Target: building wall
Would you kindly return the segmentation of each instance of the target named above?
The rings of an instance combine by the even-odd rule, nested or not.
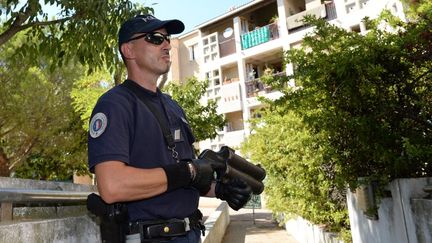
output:
[[[180,80],[180,71],[181,69],[179,65],[181,64],[180,60],[178,59],[180,58],[179,51],[179,45],[181,45],[181,41],[177,38],[172,38],[171,41],[171,66],[170,71],[167,75],[167,80],[171,81],[176,80]]]
[[[173,73],[171,78],[172,80],[184,82],[191,77],[200,77],[200,65],[199,60],[201,51],[199,48],[199,36],[197,30],[185,36],[177,39],[173,42],[174,46],[173,46],[171,54],[173,58],[173,62],[171,68],[172,71],[169,73]],[[194,45],[195,60],[191,60],[190,55],[190,49]]]

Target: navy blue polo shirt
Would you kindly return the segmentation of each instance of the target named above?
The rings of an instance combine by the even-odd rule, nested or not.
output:
[[[96,164],[106,161],[115,160],[121,161],[131,166],[139,168],[155,168],[164,165],[176,163],[167,147],[162,131],[155,117],[143,102],[131,91],[123,86],[116,86],[100,97],[92,113],[89,130],[88,149],[89,168],[92,173]],[[198,191],[192,188],[182,188],[163,194],[147,199],[128,203],[129,217],[130,221],[159,219],[182,218],[189,216],[198,208],[199,195]],[[184,112],[179,105],[168,96],[159,90],[155,93],[140,87],[139,91],[146,95],[154,105],[167,119],[171,131],[175,140],[176,150],[179,154],[179,159],[191,159],[195,158],[192,144],[195,140],[187,121]]]

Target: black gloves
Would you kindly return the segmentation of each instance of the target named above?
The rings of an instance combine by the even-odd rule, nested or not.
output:
[[[233,209],[237,211],[241,208],[248,202],[252,195],[252,191],[249,185],[242,180],[237,178],[234,178],[229,180],[229,181],[225,183],[219,182],[216,183],[215,193],[216,197],[222,200],[226,200],[229,206]]]
[[[162,167],[165,171],[167,178],[168,182],[167,189],[168,192],[182,187],[186,187],[191,186],[197,189],[200,193],[200,195],[204,195],[210,190],[212,182],[214,178],[214,172],[216,169],[220,169],[224,167],[222,164],[217,164],[210,161],[202,159],[187,161],[181,161],[175,164],[170,164]]]
[[[193,160],[189,163],[193,166],[191,186],[197,189],[200,193],[200,195],[204,195],[210,190],[214,177],[214,173],[215,169],[219,169],[220,165],[212,163],[210,161],[202,159],[196,159],[198,160]]]

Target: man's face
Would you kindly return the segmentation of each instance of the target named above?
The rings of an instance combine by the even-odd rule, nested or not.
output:
[[[149,33],[142,33],[136,34],[131,38],[142,37],[130,41],[131,47],[132,53],[133,51],[134,60],[140,69],[153,73],[157,75],[161,75],[168,72],[171,64],[170,58],[170,54],[171,46],[168,40],[166,39],[168,35],[166,29],[158,29],[153,32]]]

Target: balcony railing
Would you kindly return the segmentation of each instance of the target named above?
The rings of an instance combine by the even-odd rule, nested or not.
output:
[[[273,23],[262,27],[241,35],[242,50],[243,49],[247,49],[267,42],[271,40],[279,38],[278,26],[277,23]]]
[[[246,92],[246,94],[247,98],[252,97],[254,97],[259,95],[262,93],[264,94],[272,92],[273,90],[271,86],[263,83],[260,78],[258,78],[253,80],[245,82]],[[275,76],[273,77],[286,75],[285,72],[279,72],[272,75]]]
[[[291,16],[287,17],[287,26],[290,33],[293,33],[310,27],[310,26],[304,23],[303,19],[306,15],[310,15],[314,16],[318,18],[322,18],[328,21],[332,20],[337,18],[337,15],[335,6],[336,5],[333,2],[329,3],[323,4],[318,7],[301,12]]]
[[[337,18],[337,14],[335,4],[336,3],[332,2],[330,3],[326,3],[325,6],[327,14],[327,17],[325,19],[328,21],[332,20]]]

